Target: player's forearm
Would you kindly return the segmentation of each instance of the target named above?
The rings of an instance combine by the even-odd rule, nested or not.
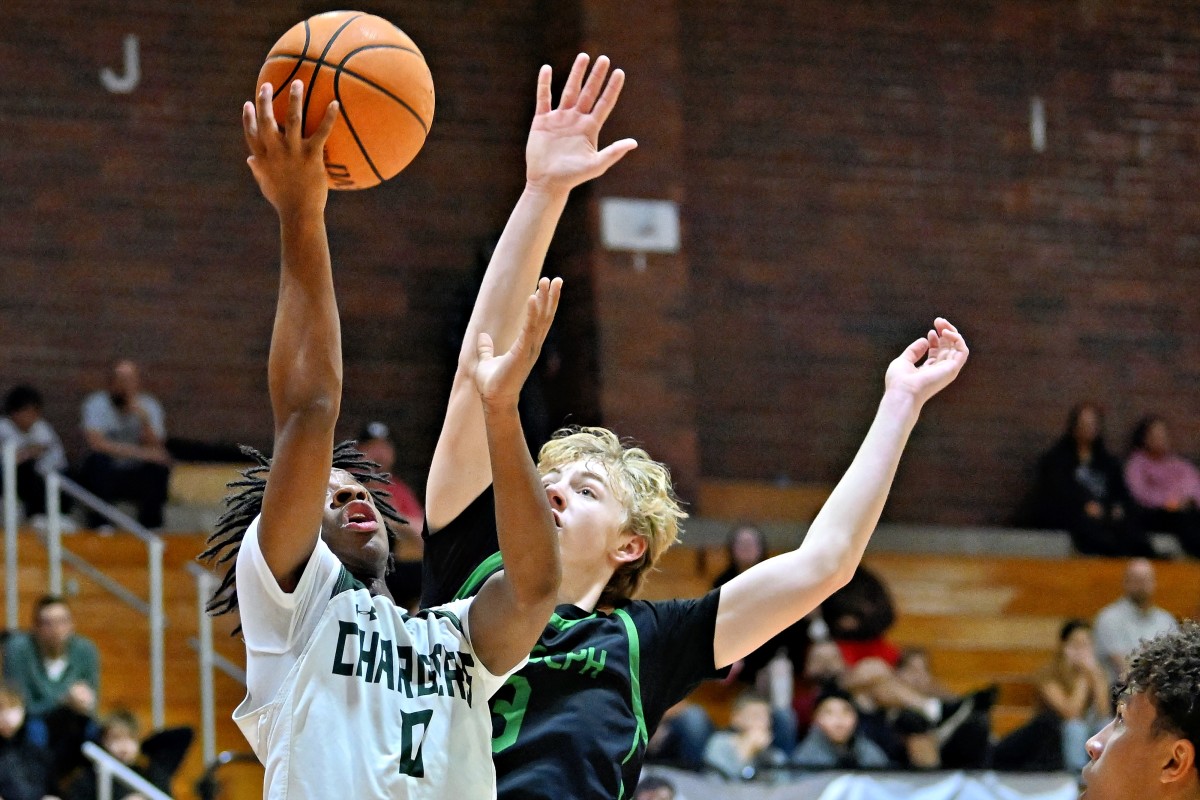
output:
[[[470,365],[476,358],[476,342],[480,331],[487,331],[492,337],[497,352],[504,352],[512,343],[519,331],[527,298],[537,283],[553,234],[565,207],[569,192],[527,186],[515,206],[497,244],[481,285],[466,333],[460,357],[460,365]]]
[[[498,541],[503,556],[506,576],[518,605],[531,608],[543,604],[552,609],[561,578],[557,537],[553,520],[543,486],[527,450],[515,402],[511,406],[485,409],[486,429],[493,480]]]
[[[277,422],[298,415],[336,419],[340,400],[342,376],[339,317],[333,288],[331,264],[323,213],[318,210],[299,214],[281,214],[281,269],[280,288],[269,358],[269,385]]]
[[[885,392],[871,427],[850,466],[813,522],[799,550],[805,561],[806,567],[835,580],[848,581],[860,561],[881,514],[898,466],[901,455],[921,410],[915,399],[907,391]]]

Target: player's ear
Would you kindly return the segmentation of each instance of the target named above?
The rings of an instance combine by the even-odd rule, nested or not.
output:
[[[648,548],[648,543],[646,537],[642,535],[630,533],[629,538],[624,541],[618,548],[616,552],[616,559],[622,564],[635,562],[645,554]]]
[[[1163,784],[1170,784],[1177,785],[1190,776],[1196,765],[1195,759],[1196,755],[1195,748],[1192,742],[1187,739],[1171,735],[1167,752],[1167,759],[1163,766],[1160,779]]]

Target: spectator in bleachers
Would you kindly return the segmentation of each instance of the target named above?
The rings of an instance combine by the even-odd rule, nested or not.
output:
[[[4,401],[3,416],[0,420],[0,445],[12,440],[17,441],[17,494],[23,506],[26,518],[39,527],[45,524],[46,503],[44,473],[51,471],[64,471],[67,465],[64,448],[58,435],[42,415],[43,399],[40,393],[31,386],[19,385],[10,390]]]
[[[104,750],[166,794],[171,794],[171,783],[185,757],[193,739],[193,730],[188,727],[169,728],[153,733],[143,741],[139,741],[140,727],[136,716],[128,710],[118,709],[105,716],[100,728],[99,743]],[[97,777],[94,769],[89,761],[65,782],[62,795],[63,800],[96,800],[99,795]],[[118,778],[114,778],[112,797],[122,800],[143,797]]]
[[[45,715],[61,706],[88,717],[94,713],[98,697],[100,672],[98,652],[94,642],[76,633],[71,610],[63,598],[45,595],[35,604],[33,632],[15,632],[8,637],[4,647],[3,676],[22,691],[28,714]]]
[[[829,635],[837,644],[848,667],[853,667],[864,659],[879,659],[894,668],[900,656],[900,649],[886,638],[886,633],[894,624],[896,617],[894,604],[886,586],[878,576],[860,564],[849,582],[826,599],[820,608],[822,618],[827,626]]]
[[[1163,418],[1153,415],[1141,419],[1133,435],[1131,454],[1125,465],[1124,476],[1132,498],[1138,507],[1144,527],[1148,530],[1171,532],[1176,536],[1185,552],[1194,557],[1200,557],[1200,472],[1195,465],[1173,452],[1167,425]]]
[[[1103,608],[1096,617],[1095,630],[1096,651],[1099,661],[1106,671],[1110,684],[1114,684],[1125,671],[1128,656],[1141,641],[1162,633],[1178,630],[1177,620],[1169,612],[1152,604],[1156,585],[1155,571],[1151,562],[1145,559],[1133,559],[1126,567],[1124,578],[1124,596]]]
[[[634,800],[675,800],[676,792],[674,785],[664,777],[651,775],[643,777],[639,782],[634,795]]]
[[[1071,620],[1061,628],[1058,651],[1052,663],[1034,676],[1040,707],[1033,719],[1001,740],[994,749],[993,766],[1001,770],[1070,771],[1077,774],[1088,761],[1085,746],[1089,736],[1102,725],[1110,710],[1109,682],[1097,659],[1090,625],[1082,620]]]
[[[713,733],[705,746],[704,760],[706,765],[728,778],[747,780],[757,777],[765,770],[784,766],[787,762],[787,754],[772,746],[773,736],[770,704],[765,697],[752,690],[747,690],[738,697],[733,706],[729,729]]]
[[[755,687],[770,702],[772,711],[773,746],[783,753],[791,752],[797,744],[797,724],[793,709],[794,676],[800,672],[796,665],[803,665],[809,642],[809,620],[805,618],[776,635],[763,645],[732,665],[729,674],[730,678]],[[728,567],[714,579],[713,588],[719,588],[752,567],[768,558],[766,538],[761,529],[749,524],[738,524],[727,533],[726,544],[729,561]]]
[[[892,765],[885,752],[873,741],[859,731],[859,713],[848,693],[838,687],[828,687],[817,700],[811,728],[790,759],[794,765],[806,769],[843,769],[850,770],[887,768]]]
[[[85,487],[105,501],[129,500],[137,504],[137,521],[148,529],[160,529],[163,524],[163,510],[167,500],[171,458],[166,448],[165,414],[158,399],[141,390],[140,370],[132,360],[120,359],[112,364],[108,390],[93,391],[82,404],[82,426],[89,451],[80,470],[80,481]],[[99,528],[105,522],[101,516],[89,511],[88,525]]]
[[[990,710],[997,696],[997,687],[989,687],[969,695],[966,702],[962,702],[938,682],[932,672],[927,651],[920,648],[905,648],[895,670],[896,677],[903,685],[925,697],[939,698],[944,709],[953,708],[945,723],[932,727],[926,732],[910,735],[905,743],[910,765],[930,769],[984,769],[990,761]]]
[[[388,587],[397,604],[415,611],[421,594],[422,544],[421,533],[424,522],[424,512],[421,502],[414,491],[393,473],[396,460],[396,450],[388,427],[384,422],[375,421],[366,425],[357,438],[358,449],[369,459],[379,464],[381,472],[388,475],[387,491],[394,507],[407,524],[395,524],[396,539],[393,551],[396,567],[385,577]]]
[[[1076,549],[1084,555],[1154,557],[1156,553],[1132,510],[1120,463],[1107,449],[1102,436],[1103,419],[1099,406],[1083,402],[1071,410],[1065,434],[1040,459],[1038,468],[1037,505],[1038,524],[1067,530]]]
[[[37,719],[28,718],[21,692],[15,687],[0,684],[0,797],[4,800],[41,800],[50,798],[54,793],[51,756],[44,728]]]

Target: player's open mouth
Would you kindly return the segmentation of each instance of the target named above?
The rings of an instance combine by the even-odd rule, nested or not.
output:
[[[563,527],[562,521],[560,513],[556,510],[552,510],[552,515],[556,529],[557,530],[561,530]]]
[[[366,533],[372,533],[378,530],[378,522],[372,508],[368,503],[361,501],[355,501],[347,505],[344,510],[345,528],[351,531]]]

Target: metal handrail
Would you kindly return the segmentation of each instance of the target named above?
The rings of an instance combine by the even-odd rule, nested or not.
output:
[[[201,737],[204,763],[211,763],[217,758],[215,735],[215,695],[213,683],[214,669],[218,669],[244,686],[246,682],[246,671],[215,651],[212,632],[212,620],[206,609],[208,600],[219,584],[219,577],[195,562],[186,565],[187,571],[195,578],[197,597],[197,607],[198,637],[188,641],[198,652],[201,709]]]
[[[149,800],[172,800],[172,798],[99,746],[91,742],[85,742],[82,746],[82,752],[94,765],[97,771],[97,800],[113,800],[112,780],[117,777]]]
[[[5,551],[6,603],[6,629],[12,631],[18,629],[18,611],[19,595],[18,591],[17,524],[16,468],[17,440],[13,438],[4,442],[2,454],[4,498]]]
[[[64,560],[149,619],[150,637],[151,719],[155,728],[161,728],[165,721],[164,655],[165,617],[163,601],[163,563],[164,541],[116,507],[100,499],[61,473],[52,471],[45,474],[46,492],[47,531],[38,537],[48,549],[48,589],[51,594],[62,595],[62,564]],[[81,557],[63,549],[61,497],[64,493],[110,520],[145,544],[148,552],[148,600],[144,601]],[[11,631],[18,628],[19,574],[17,555],[18,541],[16,495],[17,449],[15,439],[4,443],[2,454],[4,499],[6,599],[6,624]]]

